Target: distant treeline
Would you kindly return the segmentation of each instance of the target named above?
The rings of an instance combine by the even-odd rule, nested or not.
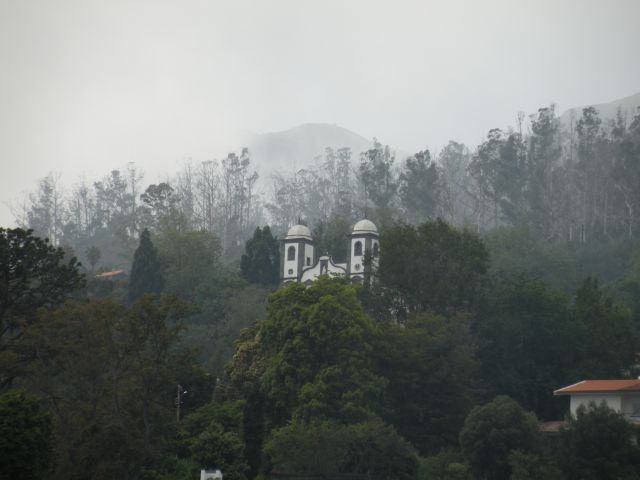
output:
[[[329,149],[307,168],[262,180],[271,187],[266,194],[256,194],[258,175],[252,168],[249,152],[231,153],[224,160],[189,164],[168,181],[143,187],[142,175],[131,163],[125,171],[114,170],[104,178],[93,182],[83,180],[66,191],[55,174],[46,176],[20,208],[15,208],[16,222],[59,245],[70,246],[83,261],[88,247],[101,249],[103,265],[128,267],[140,232],[146,227],[153,232],[170,228],[209,231],[220,237],[225,255],[236,259],[256,226],[269,223],[275,233],[284,232],[287,226],[302,220],[322,233],[330,223],[347,224],[365,215],[382,223],[399,219],[414,224],[438,217],[457,227],[465,226],[479,233],[512,226],[525,228],[537,238],[548,242],[583,245],[635,238],[640,231],[640,113],[630,120],[619,114],[615,120],[602,120],[593,106],[584,109],[581,117],[562,124],[551,105],[533,114],[524,133],[524,115],[519,113],[517,128],[489,130],[486,140],[474,149],[453,141],[435,155],[426,149],[398,162],[391,149],[378,141],[356,161],[349,148]]]

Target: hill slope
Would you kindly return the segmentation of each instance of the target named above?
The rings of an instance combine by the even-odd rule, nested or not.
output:
[[[626,117],[627,121],[630,121],[637,112],[638,107],[640,107],[640,92],[633,95],[619,99],[606,103],[591,105],[597,109],[602,119],[614,119],[616,116],[619,108],[624,117]],[[582,109],[587,106],[582,107],[576,107],[569,109],[562,114],[560,118],[563,124],[568,124],[572,113],[572,111],[576,120],[582,115]]]
[[[357,160],[360,153],[372,147],[371,141],[345,128],[335,125],[315,124],[305,124],[283,131],[260,134],[244,133],[241,139],[241,144],[249,148],[252,158],[252,162],[260,174],[264,178],[275,172],[291,172],[305,167],[313,162],[314,158],[324,153],[326,147],[337,149],[345,147],[351,148],[353,160]]]

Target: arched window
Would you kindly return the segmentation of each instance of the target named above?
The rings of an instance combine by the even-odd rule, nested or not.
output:
[[[290,246],[288,249],[287,258],[289,261],[294,260],[295,260],[296,250],[294,246]]]
[[[362,243],[359,241],[357,241],[354,245],[354,256],[362,256]]]
[[[379,248],[378,243],[375,243],[373,247],[373,256],[376,257],[378,256],[379,252]]]
[[[307,257],[306,261],[306,265],[309,266],[311,265],[311,261],[310,257]]]

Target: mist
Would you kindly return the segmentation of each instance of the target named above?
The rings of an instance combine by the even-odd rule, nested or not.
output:
[[[371,140],[374,136],[403,151],[438,150],[451,140],[477,145],[489,129],[514,124],[517,111],[533,113],[540,107],[556,101],[560,109],[606,102],[635,93],[640,89],[640,67],[632,51],[640,42],[636,21],[640,8],[636,1],[492,2],[341,2],[71,1],[0,2],[0,57],[4,73],[0,79],[0,177],[1,223],[14,222],[7,203],[16,203],[47,172],[62,172],[63,183],[70,186],[81,177],[95,177],[134,162],[150,182],[174,173],[186,160],[205,161],[242,148],[240,131],[263,133],[284,130],[306,123],[335,123]]]

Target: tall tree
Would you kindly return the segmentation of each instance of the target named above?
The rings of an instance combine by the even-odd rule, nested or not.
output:
[[[438,171],[435,164],[432,160],[429,150],[424,150],[406,159],[404,167],[399,176],[399,198],[409,221],[415,224],[435,217],[439,199],[439,193]]]
[[[101,251],[95,246],[91,246],[86,249],[85,253],[91,267],[92,272],[99,261],[101,256]]]
[[[365,198],[365,209],[371,201],[374,206],[380,208],[386,208],[390,207],[396,193],[398,185],[393,169],[393,165],[395,158],[388,145],[384,146],[374,138],[374,146],[369,150],[361,154],[359,170],[359,178],[364,188]]]
[[[592,403],[589,407],[582,406],[578,409],[576,416],[569,419],[569,425],[561,434],[558,451],[558,461],[564,473],[564,478],[571,480],[605,480],[628,479],[636,478],[640,467],[640,449],[637,444],[637,439],[633,424],[621,414],[613,411],[604,404],[596,405]]]
[[[241,256],[240,268],[242,276],[250,282],[268,285],[278,285],[280,278],[280,254],[278,241],[271,233],[269,226],[263,228],[257,227],[252,238],[247,241],[245,245],[245,253]]]
[[[162,292],[164,285],[164,272],[155,247],[151,241],[149,232],[146,228],[141,235],[139,245],[135,252],[129,282],[128,299],[131,304],[139,299],[144,295],[148,293],[158,295]]]
[[[476,373],[479,365],[475,357],[475,348],[468,317],[463,315],[447,317],[429,314],[420,314],[413,317],[402,326],[390,322],[382,327],[382,340],[376,349],[381,373],[389,379],[381,416],[391,424],[423,454],[434,453],[444,448],[456,445],[457,437],[467,414],[473,404]]]
[[[596,279],[587,278],[582,284],[576,293],[575,302],[575,312],[579,321],[583,324],[585,329],[584,348],[584,360],[581,365],[583,370],[583,375],[593,378],[615,378],[625,374],[635,362],[638,349],[638,337],[632,322],[629,310],[623,306],[615,304],[603,294],[599,287]]]
[[[21,348],[23,334],[36,322],[36,311],[41,308],[49,309],[58,306],[84,283],[84,279],[77,269],[81,266],[74,257],[65,262],[63,249],[52,246],[48,241],[34,236],[30,230],[0,228],[0,389],[10,384],[16,376],[23,374],[27,365],[32,359],[32,352]]]
[[[540,436],[537,419],[532,413],[527,412],[517,403],[507,396],[498,396],[492,401],[484,405],[475,407],[468,416],[460,433],[460,444],[463,454],[470,465],[473,472],[478,479],[505,480],[510,479],[511,469],[509,462],[509,456],[513,451],[534,452],[539,448]]]
[[[545,238],[552,238],[558,230],[559,214],[559,199],[563,186],[558,183],[558,177],[554,174],[559,163],[562,149],[559,140],[559,122],[555,115],[555,105],[539,109],[537,115],[531,115],[531,131],[527,160],[527,175],[528,179],[526,193],[527,202],[529,207],[529,221],[537,232]]]
[[[477,301],[483,276],[486,271],[488,262],[488,253],[481,239],[469,231],[455,229],[441,220],[425,223],[416,228],[409,225],[399,225],[386,229],[380,240],[380,263],[376,274],[383,295],[390,295],[396,299],[399,313],[430,311],[447,314],[451,311],[469,308]]]
[[[156,185],[154,184],[148,186],[144,193],[140,194],[140,198],[144,204],[144,207],[140,209],[142,213],[142,222],[152,229],[157,232],[170,228],[176,228],[180,227],[182,218],[177,206],[180,199],[175,193],[173,188],[166,181]]]
[[[486,380],[488,391],[493,394],[507,394],[526,408],[535,411],[542,419],[553,420],[563,416],[562,408],[549,393],[561,385],[575,382],[582,356],[584,333],[583,325],[572,313],[568,296],[538,281],[515,277],[499,282],[492,290],[476,323],[482,375]]]
[[[315,241],[316,252],[321,255],[329,253],[335,262],[346,262],[348,253],[348,243],[347,238],[351,230],[352,224],[348,219],[339,214],[329,216],[329,219],[319,221],[313,230],[313,237]]]

